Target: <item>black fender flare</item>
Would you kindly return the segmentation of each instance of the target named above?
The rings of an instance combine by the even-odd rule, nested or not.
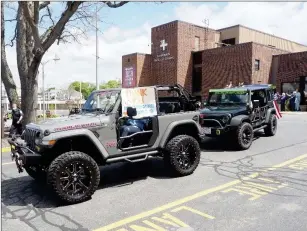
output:
[[[173,130],[177,127],[182,125],[193,126],[196,128],[198,133],[197,135],[198,137],[201,132],[200,129],[200,127],[194,120],[190,119],[186,120],[175,121],[169,124],[166,130],[159,143],[159,148],[164,148]]]
[[[276,114],[276,112],[275,108],[269,108],[267,111],[265,121],[266,124],[267,122],[268,124],[269,120],[271,114]]]
[[[58,141],[62,139],[71,138],[79,136],[86,136],[95,146],[99,151],[103,158],[103,159],[107,159],[109,156],[109,155],[106,149],[95,135],[94,133],[89,130],[85,129],[78,129],[74,130],[69,130],[58,132],[52,133],[44,138],[43,141],[43,145],[48,145],[48,141],[53,140],[54,140]]]
[[[240,115],[233,117],[231,120],[229,125],[232,127],[236,127],[243,123],[243,122],[247,122],[249,123],[251,122],[249,116],[247,115]]]

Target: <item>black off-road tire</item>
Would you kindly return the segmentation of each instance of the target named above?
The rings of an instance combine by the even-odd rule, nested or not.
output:
[[[25,166],[24,168],[26,172],[27,172],[29,176],[33,178],[36,182],[41,183],[46,183],[47,181],[47,174],[43,169],[42,171],[42,167],[38,166]]]
[[[190,136],[186,135],[178,135],[170,140],[167,144],[165,148],[164,155],[164,160],[167,166],[170,168],[172,175],[177,176],[186,176],[192,174],[195,170],[199,164],[200,160],[201,153],[200,148],[198,141],[194,138]],[[184,146],[190,156],[190,163],[191,162],[187,168],[183,168],[182,166],[183,162],[180,163],[180,160],[178,160],[182,154],[183,153],[181,149]],[[184,159],[185,158],[189,158],[185,155]]]
[[[254,136],[253,128],[251,124],[246,122],[243,122],[237,129],[235,139],[235,143],[236,147],[240,150],[245,150],[249,149],[252,144]]]
[[[52,188],[55,193],[59,198],[67,203],[72,204],[79,203],[90,199],[98,187],[100,180],[100,171],[98,166],[94,159],[88,155],[84,153],[77,151],[70,151],[62,154],[52,161],[49,167],[47,177],[48,183]],[[79,194],[74,194],[67,192],[65,192],[62,183],[64,180],[61,182],[60,178],[64,179],[70,179],[71,183],[75,177],[71,172],[71,170],[75,173],[80,172],[83,168],[84,172],[83,178],[87,179],[87,189],[83,192]],[[82,188],[80,183],[76,183],[68,187],[69,189],[71,186],[77,188],[73,185],[79,184],[79,187]],[[68,177],[64,177],[65,173]],[[75,169],[79,169],[78,171]],[[83,181],[83,185],[85,185]]]
[[[265,129],[264,127],[264,132],[266,136],[274,136],[276,134],[278,122],[277,124],[277,118],[275,114],[271,114],[269,118],[268,126]]]

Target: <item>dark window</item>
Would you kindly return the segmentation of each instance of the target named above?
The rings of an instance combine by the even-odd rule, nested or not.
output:
[[[193,53],[193,66],[196,65],[202,64],[202,53],[203,55],[202,51],[198,52]]]
[[[236,43],[236,39],[234,38],[230,38],[232,39],[228,39],[222,40],[223,45],[221,46],[228,46],[225,44],[231,45],[235,45]]]
[[[128,58],[128,62],[130,62],[130,58]]]
[[[256,72],[257,71],[260,69],[260,60],[256,59],[254,64]]]
[[[192,92],[194,93],[199,92],[201,91],[202,79],[202,68],[200,67],[196,68],[193,68],[192,85]]]

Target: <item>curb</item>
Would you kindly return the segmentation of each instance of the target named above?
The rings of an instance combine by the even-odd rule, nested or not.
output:
[[[11,150],[11,148],[9,147],[3,147],[1,150],[2,154],[4,152],[10,152]]]
[[[289,114],[292,115],[290,114],[295,115],[306,115],[307,113],[307,112],[281,112],[281,114]]]

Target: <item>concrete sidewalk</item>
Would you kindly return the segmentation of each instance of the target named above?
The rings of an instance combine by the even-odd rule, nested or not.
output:
[[[303,112],[299,111],[298,112],[286,111],[282,111],[281,114],[285,114],[296,115],[306,115],[307,117],[307,112]]]

